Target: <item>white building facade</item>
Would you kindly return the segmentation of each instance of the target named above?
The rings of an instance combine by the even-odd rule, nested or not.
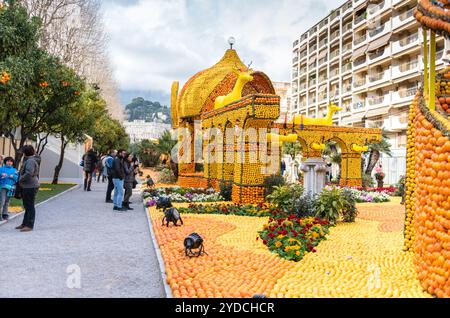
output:
[[[272,82],[273,86],[275,90],[275,94],[280,96],[280,113],[281,115],[285,114],[289,111],[290,107],[292,93],[291,90],[291,83],[287,82]]]
[[[302,35],[293,44],[292,77],[292,99],[289,114],[302,114],[312,117],[321,117],[325,114],[328,103],[333,101],[344,109],[333,117],[336,124],[346,126],[383,128],[387,131],[395,158],[382,158],[383,168],[386,174],[385,182],[393,185],[406,170],[406,134],[408,119],[408,108],[412,101],[420,80],[420,75],[423,68],[421,45],[423,41],[419,26],[413,16],[413,11],[418,2],[414,0],[349,0]],[[437,37],[437,69],[443,69],[448,44],[443,37]]]
[[[138,120],[136,121],[128,122],[124,122],[123,125],[127,133],[130,137],[131,142],[133,143],[141,141],[145,139],[157,139],[162,135],[165,130],[171,130],[171,124],[166,124],[155,122],[146,122],[142,120]]]

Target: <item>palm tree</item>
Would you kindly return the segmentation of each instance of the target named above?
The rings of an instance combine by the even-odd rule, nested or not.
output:
[[[340,165],[342,161],[342,157],[341,152],[336,141],[329,141],[325,143],[325,148],[322,153],[323,155],[329,159],[331,163],[339,164]]]
[[[170,157],[171,155],[172,150],[175,146],[177,144],[177,140],[173,139],[172,136],[171,132],[169,130],[165,130],[162,135],[158,138],[158,142],[157,143],[156,148],[160,153]]]
[[[377,143],[370,143],[368,144],[369,148],[369,157],[367,166],[365,172],[366,175],[371,176],[372,172],[375,167],[381,156],[381,152],[391,157],[392,155],[391,149],[391,145],[388,141],[388,139],[386,131],[383,128],[382,133],[382,138],[381,142]]]
[[[301,144],[298,142],[284,142],[282,146],[282,150],[283,154],[286,154],[290,155],[293,160],[294,160],[296,156],[300,153],[301,153],[302,149]]]

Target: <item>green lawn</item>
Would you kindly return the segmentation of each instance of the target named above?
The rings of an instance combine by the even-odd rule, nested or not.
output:
[[[46,200],[72,187],[76,185],[74,184],[60,184],[56,185],[44,183],[41,183],[40,189],[37,195],[36,199],[36,203],[38,203]],[[22,205],[22,200],[12,199],[10,205],[12,207],[21,207]]]

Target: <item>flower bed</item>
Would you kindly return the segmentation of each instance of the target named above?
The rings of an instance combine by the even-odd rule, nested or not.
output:
[[[192,204],[185,208],[178,208],[180,213],[203,214],[216,214],[233,215],[244,216],[263,217],[270,216],[273,208],[268,205],[263,204],[255,205],[232,205],[222,204],[210,205]]]
[[[379,190],[382,189],[389,189],[387,188],[369,188],[363,191],[361,187],[353,187],[351,188],[346,188],[351,192],[355,199],[359,203],[365,203],[370,202],[377,203],[390,202],[391,198],[390,197],[396,189],[393,187],[388,190]],[[327,186],[326,189],[331,189],[334,187]]]
[[[172,187],[170,188],[158,188],[150,190],[146,188],[143,192],[143,196],[146,201],[146,206],[151,206],[155,205],[157,200],[163,197],[167,197],[173,202],[211,202],[224,201],[223,197],[213,189],[190,188]]]
[[[326,239],[326,236],[329,232],[329,222],[316,218],[297,218],[293,215],[288,218],[274,219],[270,217],[269,223],[264,226],[264,230],[259,232],[259,236],[263,241],[264,244],[268,246],[269,250],[288,260],[299,261],[303,258],[306,253],[311,252],[316,252],[315,248],[322,240]]]

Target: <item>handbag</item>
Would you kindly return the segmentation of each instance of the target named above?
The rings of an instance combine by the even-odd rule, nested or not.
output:
[[[81,167],[84,167],[84,160],[81,160],[79,164]]]
[[[138,183],[136,179],[134,179],[133,184],[133,189],[135,189]]]
[[[23,189],[17,182],[14,193],[14,198],[18,199],[22,199],[22,191]]]

